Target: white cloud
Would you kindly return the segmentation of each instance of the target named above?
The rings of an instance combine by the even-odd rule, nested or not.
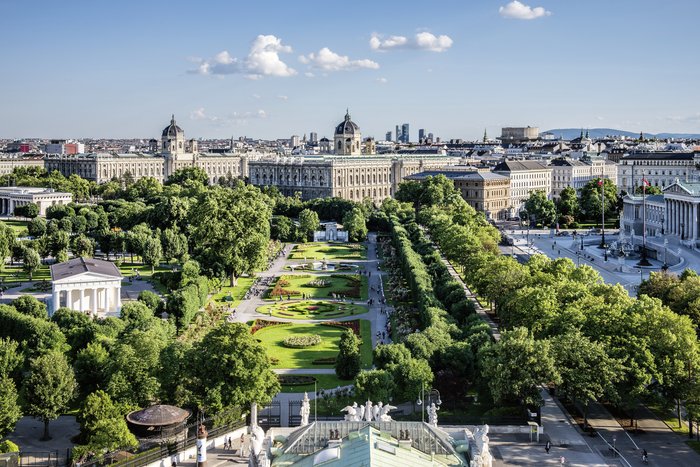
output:
[[[226,50],[220,52],[210,59],[197,59],[198,65],[196,69],[188,71],[192,73],[206,75],[217,75],[244,74],[251,79],[257,79],[267,76],[289,77],[298,73],[279,58],[281,53],[292,53],[292,47],[282,44],[281,40],[273,35],[259,35],[252,43],[248,56],[241,60],[234,57]]]
[[[315,77],[315,74],[311,72],[306,72],[303,74],[307,77],[311,78]]]
[[[307,55],[303,55],[299,57],[300,62],[304,63],[319,69],[329,71],[338,71],[364,68],[369,69],[379,69],[379,64],[371,60],[367,59],[352,60],[347,56],[340,55],[332,51],[328,48],[324,47],[317,53],[311,53]]]
[[[429,32],[422,31],[416,34],[412,40],[404,36],[398,36],[394,35],[386,37],[376,34],[372,35],[369,42],[370,46],[373,50],[382,51],[397,49],[411,49],[424,50],[436,52],[443,52],[450,48],[453,44],[453,40],[447,35],[441,35],[437,36]]]
[[[384,77],[380,77],[379,79],[378,77],[376,81],[381,84],[386,84],[388,81],[388,79]]]
[[[288,96],[284,95],[278,95],[277,98],[283,101],[287,101],[288,100]]]
[[[245,124],[251,119],[262,119],[267,117],[267,113],[261,109],[250,112],[233,112],[222,117],[210,115],[206,113],[204,107],[193,110],[190,114],[190,119],[193,120],[205,121],[217,126],[224,127],[239,124]]]
[[[255,93],[251,95],[253,96],[252,97],[256,99],[260,99],[261,97],[262,96],[256,93]]]
[[[535,7],[533,8],[524,4],[517,0],[514,0],[504,6],[499,7],[499,13],[502,17],[510,19],[530,20],[551,15],[551,12],[546,10],[542,7]]]

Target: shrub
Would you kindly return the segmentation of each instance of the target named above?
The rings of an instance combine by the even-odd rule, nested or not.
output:
[[[289,336],[283,340],[283,346],[291,348],[304,348],[311,347],[317,345],[321,343],[321,337],[317,335],[298,335],[296,336]]]
[[[298,375],[278,375],[278,380],[281,385],[289,386],[293,386],[314,384],[317,380],[314,376]]]
[[[255,334],[258,331],[266,327],[278,325],[289,325],[290,323],[281,322],[277,321],[272,321],[261,319],[256,319],[251,329],[251,334]]]
[[[336,357],[323,357],[325,358],[320,358],[312,360],[312,364],[315,365],[335,365],[336,361]]]
[[[0,442],[0,453],[4,453],[19,452],[19,446],[13,442],[9,440],[5,440],[5,441]]]

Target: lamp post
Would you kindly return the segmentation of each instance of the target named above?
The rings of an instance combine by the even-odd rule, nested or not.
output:
[[[577,251],[576,253],[577,259],[577,266],[580,267],[580,254],[581,256],[580,252]]]
[[[429,389],[428,398],[427,404],[424,404],[425,398],[425,386],[423,382],[421,389],[421,394],[418,400],[416,401],[417,405],[421,406],[422,420],[423,424],[425,422],[424,418],[425,414],[425,405],[431,404],[435,395],[436,395],[435,403],[438,409],[442,403],[438,389],[433,388]]]
[[[664,263],[662,267],[662,270],[666,271],[668,269],[667,258],[667,251],[668,239],[665,238],[664,241]]]
[[[604,171],[599,182],[601,189],[602,206],[601,213],[601,220],[602,236],[600,246],[601,250],[606,248],[605,241],[605,195],[604,191],[605,185]]]

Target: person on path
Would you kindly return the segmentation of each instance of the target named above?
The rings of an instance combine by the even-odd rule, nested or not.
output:
[[[551,444],[549,440],[546,442],[545,449],[546,453],[549,454],[551,448]]]

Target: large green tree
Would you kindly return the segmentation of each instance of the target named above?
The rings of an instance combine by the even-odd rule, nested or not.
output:
[[[18,400],[18,394],[13,380],[8,374],[0,374],[0,438],[4,437],[5,435],[13,430],[17,421],[21,418],[22,414]]]
[[[319,226],[319,217],[317,213],[307,208],[302,210],[299,214],[298,221],[299,219],[299,229],[298,231],[303,241],[307,241],[313,233]]]
[[[576,218],[579,212],[579,202],[578,195],[576,191],[573,187],[568,186],[560,192],[559,198],[557,203],[557,207],[559,215],[565,215],[572,216]]]
[[[394,390],[394,383],[391,372],[384,370],[379,370],[375,369],[361,372],[356,376],[355,383],[355,394],[361,400],[384,401],[388,401],[392,395]]]
[[[134,436],[128,429],[124,416],[124,411],[122,407],[114,403],[106,392],[98,390],[87,396],[80,411],[79,418],[82,433],[90,450],[96,453],[109,452],[118,449],[126,449],[138,446],[138,442]]]
[[[531,192],[524,206],[528,218],[538,224],[542,224],[543,226],[547,226],[553,223],[556,217],[556,209],[553,201],[550,200],[545,192],[541,190],[536,190],[538,191]]]
[[[342,333],[338,346],[339,352],[336,358],[335,371],[338,377],[343,380],[348,380],[352,379],[359,373],[361,365],[360,344],[360,339],[352,330],[348,329]]]
[[[33,280],[33,274],[40,268],[41,264],[41,259],[38,253],[32,248],[27,246],[24,250],[22,259],[23,265],[23,269],[29,276],[29,281]]]
[[[42,439],[46,440],[50,439],[49,428],[49,422],[55,419],[69,407],[69,403],[73,400],[77,387],[73,371],[65,356],[61,352],[51,351],[32,360],[30,366],[30,374],[25,380],[23,387],[27,413],[41,419],[44,424],[44,431]]]
[[[194,256],[209,272],[213,276],[225,276],[231,278],[231,286],[235,285],[238,277],[245,273],[250,273],[263,267],[267,259],[267,246],[270,239],[270,223],[271,210],[264,197],[257,188],[240,183],[232,189],[215,186],[202,194],[192,214],[190,239]]]
[[[590,180],[581,190],[581,197],[580,202],[581,210],[587,219],[598,222],[597,221],[601,220],[601,216],[603,204],[603,192],[604,190],[605,217],[615,217],[618,213],[618,205],[617,188],[613,181],[607,178],[604,179],[604,184],[601,184],[601,178]]]
[[[555,367],[561,378],[560,389],[573,400],[583,405],[584,409],[584,426],[587,425],[588,406],[590,402],[597,401],[604,396],[609,400],[616,400],[615,385],[619,380],[623,369],[621,363],[615,359],[609,357],[603,344],[592,341],[578,332],[572,332],[555,337],[551,341],[551,348],[555,363]]]
[[[248,407],[253,402],[260,404],[269,403],[274,395],[280,391],[279,382],[270,368],[269,359],[263,346],[251,335],[248,327],[240,323],[223,323],[206,334],[202,340],[194,344],[187,359],[189,366],[187,381],[187,389],[192,395],[192,403],[212,414],[233,407]]]
[[[348,232],[349,238],[352,241],[356,241],[360,242],[365,240],[368,230],[367,231],[366,220],[363,211],[359,207],[355,207],[348,213],[344,216],[342,221],[344,229]]]
[[[482,349],[479,354],[479,364],[483,377],[487,382],[491,394],[495,403],[510,402],[520,402],[530,405],[539,405],[542,400],[538,389],[541,384],[553,381],[558,382],[559,377],[556,371],[551,351],[550,343],[546,340],[536,341],[526,328],[519,327],[501,334],[501,340]]]

